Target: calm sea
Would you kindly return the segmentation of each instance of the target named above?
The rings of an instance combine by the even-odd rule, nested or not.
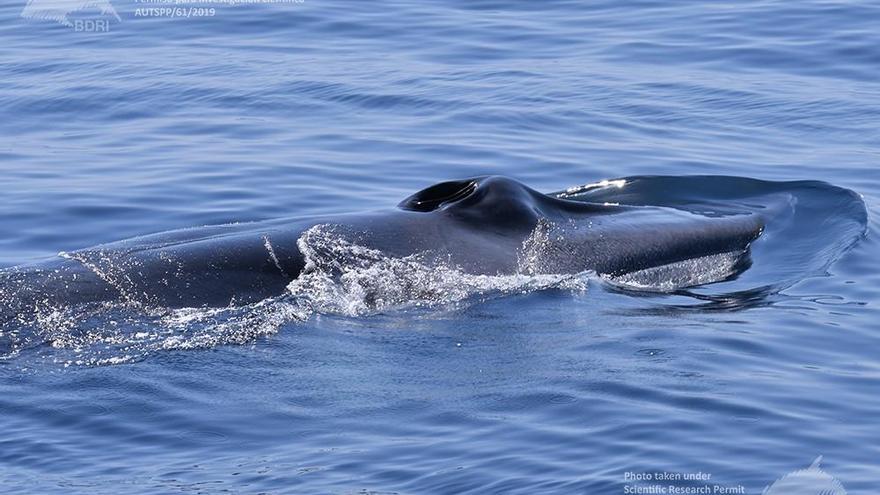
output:
[[[435,181],[485,174],[507,174],[543,192],[630,174],[732,174],[768,180],[817,179],[860,192],[868,208],[867,236],[822,272],[747,304],[702,306],[687,296],[630,295],[593,282],[586,291],[557,289],[485,294],[453,303],[352,315],[327,310],[302,319],[290,318],[266,332],[230,332],[195,321],[203,346],[138,349],[138,336],[123,333],[122,342],[89,339],[88,330],[58,326],[54,334],[0,360],[0,492],[7,494],[507,493],[622,494],[654,485],[646,474],[703,478],[660,482],[679,487],[717,486],[731,493],[756,494],[788,473],[807,468],[821,455],[821,469],[853,495],[876,494],[880,475],[880,284],[878,228],[880,201],[880,4],[864,1],[749,1],[745,2],[448,0],[443,2],[314,0],[254,3],[39,0],[1,0],[0,16],[0,268],[110,241],[177,228],[388,207]],[[800,236],[822,235],[824,224],[818,222]],[[777,238],[774,250],[783,259],[788,240]]]

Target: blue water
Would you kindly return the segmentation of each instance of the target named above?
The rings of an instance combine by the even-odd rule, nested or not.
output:
[[[770,180],[818,179],[861,193],[868,210],[867,234],[850,249],[819,253],[832,264],[745,303],[705,305],[694,295],[633,294],[590,280],[586,290],[557,289],[478,294],[466,300],[353,315],[330,310],[260,328],[194,323],[201,345],[142,348],[132,332],[116,340],[58,320],[36,345],[0,359],[0,486],[2,493],[564,493],[619,494],[638,484],[625,480],[626,472],[711,473],[711,484],[756,494],[787,473],[808,467],[815,459],[853,495],[876,493],[880,471],[879,248],[880,164],[880,7],[871,2],[587,2],[352,2],[308,0],[301,4],[217,5],[214,17],[180,19],[135,16],[141,2],[113,0],[121,22],[86,8],[70,19],[110,18],[110,32],[80,32],[51,20],[20,17],[25,1],[0,3],[0,227],[0,268],[98,244],[176,228],[391,207],[411,193],[437,181],[483,174],[506,174],[544,192],[629,174],[734,175]],[[817,222],[794,237],[773,242],[776,259],[798,258],[811,237],[827,235],[828,223]]]

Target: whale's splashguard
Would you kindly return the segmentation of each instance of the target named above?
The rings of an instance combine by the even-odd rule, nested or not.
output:
[[[856,193],[820,182],[765,182],[741,177],[630,177],[570,188],[546,195],[505,177],[480,177],[437,184],[404,199],[396,209],[326,218],[290,219],[173,231],[65,253],[42,263],[0,271],[0,359],[10,359],[23,353],[48,354],[67,363],[102,364],[138,359],[156,350],[209,347],[221,344],[247,342],[316,312],[351,315],[457,303],[479,298],[551,288],[584,291],[588,280],[598,281],[603,289],[685,295],[710,302],[693,307],[730,310],[760,302],[806,276],[820,274],[865,233],[866,208]]]

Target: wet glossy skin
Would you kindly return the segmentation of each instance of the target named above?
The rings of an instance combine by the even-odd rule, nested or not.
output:
[[[283,294],[286,286],[306,268],[307,262],[296,243],[305,231],[317,225],[331,225],[336,234],[395,258],[420,253],[426,261],[442,260],[467,273],[492,275],[521,272],[576,273],[586,270],[615,275],[712,254],[735,251],[746,253],[750,242],[759,236],[764,222],[755,214],[710,218],[670,208],[650,206],[622,206],[571,201],[542,194],[514,180],[502,177],[482,177],[436,184],[402,201],[396,209],[328,218],[293,219],[182,230],[136,238],[69,253],[43,263],[16,268],[4,274],[3,290],[21,304],[31,301],[76,303],[116,300],[163,307],[216,306],[248,303]],[[530,254],[537,262],[524,267],[524,258]]]

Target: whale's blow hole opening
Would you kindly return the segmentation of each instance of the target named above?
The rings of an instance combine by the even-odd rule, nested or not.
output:
[[[455,181],[441,182],[420,191],[403,200],[398,206],[402,209],[411,211],[428,212],[436,210],[445,205],[463,199],[471,194],[476,190],[477,182],[473,180],[461,180]]]

